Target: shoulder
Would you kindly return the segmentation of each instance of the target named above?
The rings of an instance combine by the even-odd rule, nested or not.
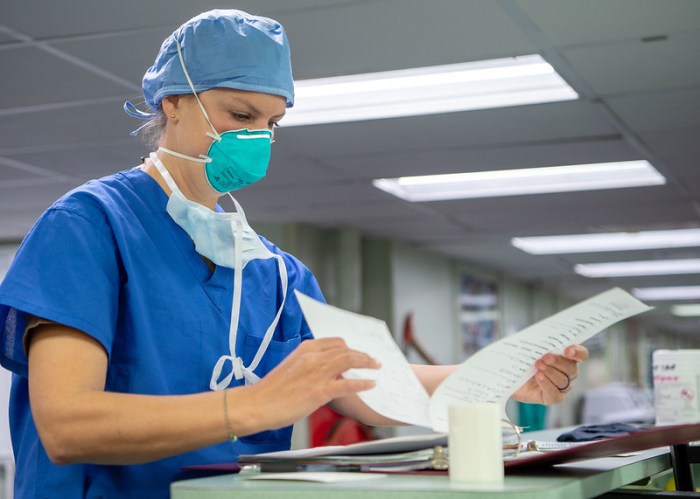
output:
[[[291,254],[283,250],[262,236],[259,236],[264,245],[274,254],[282,256],[288,272],[290,285],[300,289],[311,287],[315,289],[318,285],[313,274],[303,262]]]
[[[308,269],[299,259],[283,250],[273,243],[265,238],[264,236],[258,235],[258,236],[265,246],[274,254],[282,256],[284,260],[288,267],[297,268],[305,270],[306,272],[310,272]]]
[[[136,176],[144,174],[141,172],[139,173],[135,170],[127,170],[97,179],[90,180],[66,193],[53,204],[50,209],[58,209],[79,210],[82,208],[87,210],[91,207],[97,207],[107,205],[117,199],[122,198],[130,191],[133,191],[132,181]]]
[[[120,172],[84,183],[68,192],[56,201],[46,212],[44,216],[68,216],[72,218],[79,218],[98,225],[104,225],[116,217],[123,218],[132,203],[132,199],[139,189],[146,173],[133,169]]]

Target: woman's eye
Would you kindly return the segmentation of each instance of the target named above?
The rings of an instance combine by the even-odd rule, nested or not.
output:
[[[232,113],[233,117],[238,120],[241,121],[247,121],[249,120],[249,116],[247,114],[241,113]]]

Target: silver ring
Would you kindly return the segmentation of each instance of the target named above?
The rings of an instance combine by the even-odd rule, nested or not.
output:
[[[564,373],[567,379],[565,386],[561,387],[557,387],[560,392],[564,392],[570,387],[571,383],[571,379],[568,375]]]

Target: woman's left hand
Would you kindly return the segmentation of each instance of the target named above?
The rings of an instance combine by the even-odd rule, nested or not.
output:
[[[588,350],[580,345],[573,345],[566,348],[563,355],[546,354],[535,363],[536,374],[530,379],[513,394],[512,398],[521,402],[550,405],[561,402],[571,389],[571,385],[578,375],[578,363],[588,359]]]

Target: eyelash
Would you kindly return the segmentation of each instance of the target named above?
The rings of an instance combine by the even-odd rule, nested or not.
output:
[[[248,114],[244,113],[232,112],[231,115],[232,115],[234,119],[241,121],[246,121],[250,120],[250,116]],[[279,123],[272,121],[267,124],[271,128],[278,127]]]

